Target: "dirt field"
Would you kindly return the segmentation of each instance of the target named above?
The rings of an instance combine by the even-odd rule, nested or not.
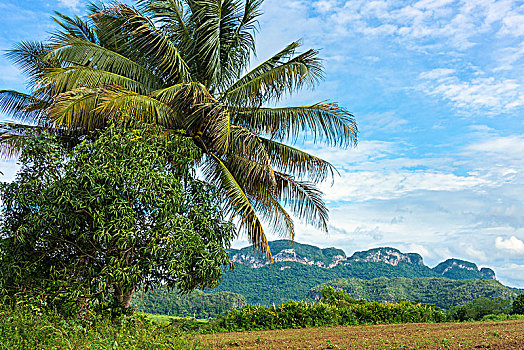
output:
[[[209,344],[215,349],[384,349],[501,349],[524,350],[524,320],[512,321],[465,323],[419,324],[372,325],[360,326],[311,328],[301,329],[226,333],[204,335],[200,336],[202,343]]]

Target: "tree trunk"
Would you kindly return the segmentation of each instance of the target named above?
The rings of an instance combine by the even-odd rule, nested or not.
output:
[[[127,309],[130,305],[131,300],[135,290],[135,286],[132,286],[129,290],[125,291],[124,291],[120,285],[115,285],[114,288],[114,296],[116,300],[120,303]]]

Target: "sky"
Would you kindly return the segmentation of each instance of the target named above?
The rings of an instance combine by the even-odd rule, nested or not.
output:
[[[409,1],[265,0],[257,39],[257,60],[263,60],[297,39],[302,39],[304,50],[311,48],[319,49],[325,68],[325,80],[313,90],[305,90],[284,100],[287,105],[300,105],[323,101],[337,102],[355,115],[360,130],[357,148],[343,149],[331,148],[306,140],[298,146],[333,163],[341,175],[321,185],[330,212],[329,233],[325,234],[298,221],[296,225],[296,241],[321,246],[343,248],[349,256],[355,251],[384,246],[421,254],[426,264],[431,267],[448,258],[464,259],[495,270],[498,280],[509,286],[524,287],[524,2],[506,0],[419,0]],[[55,10],[72,15],[83,15],[87,2],[82,0],[36,1],[4,0],[0,4],[0,50],[10,49],[19,40],[44,40],[54,28],[50,17]],[[25,91],[24,76],[4,57],[0,57],[0,89],[15,89]],[[16,171],[16,161],[0,161],[4,181],[11,179]],[[233,243],[237,247],[248,245],[244,236]],[[270,239],[281,238],[268,233]]]

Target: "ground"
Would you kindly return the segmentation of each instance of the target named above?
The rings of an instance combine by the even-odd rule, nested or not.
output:
[[[208,334],[199,336],[202,344],[208,344],[214,349],[342,349],[457,349],[524,350],[524,320],[508,321],[463,323],[417,324],[367,325],[361,326],[331,327],[296,329]]]

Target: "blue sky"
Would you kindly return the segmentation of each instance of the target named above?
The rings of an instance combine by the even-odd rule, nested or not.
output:
[[[449,257],[466,259],[494,269],[499,280],[508,285],[524,288],[524,2],[477,0],[471,1],[433,0],[407,1],[265,0],[258,36],[258,58],[266,58],[292,41],[302,38],[305,48],[320,48],[326,71],[326,79],[313,91],[305,91],[287,99],[286,104],[303,104],[325,100],[336,101],[355,114],[360,131],[358,148],[345,150],[332,149],[306,141],[300,146],[333,162],[341,172],[332,185],[327,183],[322,185],[330,211],[330,232],[328,236],[298,222],[296,240],[325,247],[332,246],[343,248],[347,253],[379,246],[393,246],[403,251],[420,253],[430,267]],[[41,1],[4,1],[0,5],[0,48],[6,50],[19,40],[44,39],[53,28],[50,18],[54,9],[69,14],[82,14],[86,3],[81,0]],[[23,77],[3,56],[0,60],[0,88],[24,89]],[[10,179],[16,168],[14,161],[0,163],[5,179]],[[246,245],[245,239],[234,242],[236,247]]]

